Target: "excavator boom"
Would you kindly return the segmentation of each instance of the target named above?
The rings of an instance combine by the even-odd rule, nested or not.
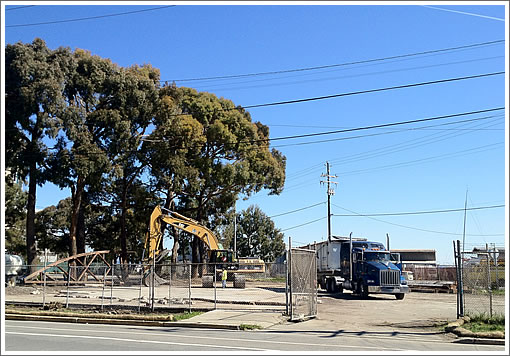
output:
[[[169,211],[165,214],[160,206],[156,206],[150,217],[149,230],[146,235],[144,248],[149,251],[148,258],[150,259],[159,253],[158,249],[163,235],[161,227],[161,223],[164,222],[181,230],[196,236],[207,245],[210,250],[214,250],[223,249],[217,238],[212,231],[202,225],[198,222],[175,212]]]

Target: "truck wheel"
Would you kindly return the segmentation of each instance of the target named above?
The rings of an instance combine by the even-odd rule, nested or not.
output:
[[[337,289],[336,284],[334,279],[329,279],[327,285],[327,291],[330,293],[336,293],[337,291]]]
[[[403,300],[405,296],[405,294],[403,293],[397,293],[399,294],[395,294],[396,299],[399,300]]]

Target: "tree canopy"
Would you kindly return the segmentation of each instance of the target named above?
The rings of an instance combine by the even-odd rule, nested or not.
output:
[[[85,245],[97,249],[109,249],[125,263],[138,260],[141,256],[146,228],[152,208],[159,204],[195,219],[212,229],[225,223],[228,213],[240,197],[247,197],[264,189],[270,194],[281,194],[285,179],[285,155],[269,146],[269,128],[260,122],[252,121],[251,114],[227,99],[189,88],[168,85],[159,87],[159,69],[149,65],[122,67],[82,49],[71,50],[67,48],[49,49],[41,38],[30,44],[17,43],[6,47],[6,103],[7,157],[6,166],[15,177],[27,179],[28,195],[26,202],[22,199],[23,194],[13,190],[9,201],[20,213],[18,221],[26,216],[26,242],[29,261],[35,255],[35,241],[58,252],[65,250],[71,255],[85,251]],[[70,197],[35,214],[36,187],[48,181],[70,190]],[[193,262],[203,262],[205,257],[203,246],[198,239],[193,239],[192,248]],[[271,258],[270,249],[278,251],[280,245],[261,239],[260,253]],[[268,227],[269,239],[278,240],[279,236],[258,210],[250,210],[249,215],[258,215]],[[184,243],[187,238],[171,231],[173,237]]]

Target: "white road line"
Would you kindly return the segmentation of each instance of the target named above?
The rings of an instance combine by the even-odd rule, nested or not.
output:
[[[11,332],[5,332],[5,334],[23,335],[48,337],[49,336],[53,337],[68,338],[92,339],[96,339],[117,341],[139,343],[165,344],[169,345],[192,346],[207,347],[220,348],[224,348],[240,350],[265,351],[277,351],[267,349],[244,347],[221,346],[210,344],[181,343],[176,342],[162,341],[150,340],[130,339],[122,338],[104,337],[96,336],[74,335],[57,334],[37,333]]]
[[[229,338],[212,337],[192,335],[179,335],[180,338],[207,339],[211,339],[215,341],[220,341],[220,340],[229,342],[236,341],[271,344],[290,345],[313,346],[325,346],[321,343],[302,343],[296,342],[276,341],[256,339],[240,338]],[[391,351],[407,351],[407,349],[391,348],[384,348],[379,346],[375,347],[367,346],[360,346],[340,345],[330,344],[327,346],[333,347],[363,349],[388,350]],[[130,331],[116,331],[102,330],[80,329],[76,332],[97,332],[104,333],[127,334],[136,334],[138,337],[142,334]],[[16,328],[46,330],[48,328],[37,327],[9,325],[8,328]],[[152,333],[144,332],[143,335],[162,336],[162,333]],[[64,331],[69,332],[69,329],[59,328],[51,328],[52,331]]]

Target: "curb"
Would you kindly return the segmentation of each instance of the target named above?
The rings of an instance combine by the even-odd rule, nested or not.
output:
[[[161,321],[148,321],[140,320],[118,319],[103,319],[80,317],[66,317],[44,316],[9,314],[5,314],[5,320],[41,321],[65,322],[70,323],[97,324],[122,325],[152,326],[165,327],[179,327],[219,329],[240,330],[240,325],[215,324],[199,323],[195,323],[189,322],[185,323],[181,322]]]
[[[495,339],[475,338],[460,338],[452,342],[454,343],[471,344],[476,344],[495,345],[505,345],[505,340],[503,339]]]
[[[445,328],[445,332],[450,332],[456,335],[458,339],[451,342],[458,343],[484,344],[493,345],[505,345],[505,335],[500,336],[496,334],[494,336],[494,332],[486,333],[479,333],[470,331],[462,327],[465,322],[469,320],[464,317],[456,320],[456,321],[448,323],[448,324]]]

